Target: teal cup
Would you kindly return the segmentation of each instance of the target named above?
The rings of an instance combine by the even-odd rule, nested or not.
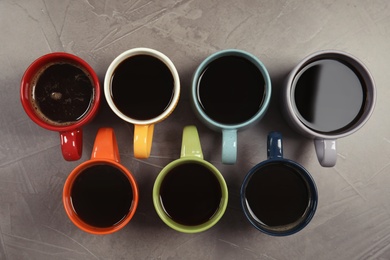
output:
[[[268,71],[262,62],[253,55],[245,51],[236,49],[230,49],[217,52],[206,58],[197,68],[193,76],[191,90],[191,102],[195,113],[202,122],[211,129],[222,133],[222,162],[225,164],[235,164],[237,157],[237,132],[253,125],[259,121],[265,114],[269,106],[271,95],[271,80]]]

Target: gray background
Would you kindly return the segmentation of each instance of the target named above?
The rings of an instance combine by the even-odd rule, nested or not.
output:
[[[0,259],[390,259],[390,132],[389,102],[390,40],[390,4],[388,0],[361,1],[307,0],[284,1],[236,0],[176,0],[154,1],[142,0],[118,1],[88,0],[81,1],[0,0],[0,138]],[[28,65],[42,54],[59,51],[76,54],[85,60],[94,68],[102,83],[106,69],[114,58],[123,51],[136,47],[148,47],[158,49],[172,59],[180,74],[182,91],[179,105],[170,117],[156,126],[151,158],[144,160],[134,159],[132,150],[133,126],[125,123],[113,114],[103,98],[100,112],[93,122],[84,128],[84,151],[82,159],[76,162],[64,162],[60,150],[58,133],[48,131],[34,124],[23,111],[19,97],[20,80]],[[292,131],[281,116],[278,96],[283,80],[291,69],[308,54],[323,49],[344,50],[356,56],[365,63],[374,76],[378,91],[377,105],[374,114],[366,125],[356,133],[338,141],[338,162],[334,168],[322,168],[316,158],[313,143]],[[273,84],[273,94],[271,106],[263,120],[251,128],[239,133],[238,163],[232,166],[221,165],[221,136],[202,125],[195,117],[189,106],[189,92],[191,75],[202,60],[212,53],[227,48],[243,49],[257,56],[268,68]],[[90,235],[76,228],[67,217],[62,206],[62,189],[67,176],[75,166],[89,158],[97,129],[103,126],[113,127],[117,134],[121,159],[124,165],[132,171],[138,182],[140,191],[139,207],[132,221],[122,230],[111,235],[101,236]],[[284,136],[285,157],[295,160],[308,169],[317,183],[319,194],[319,205],[312,222],[298,234],[287,237],[271,237],[256,231],[246,220],[239,205],[239,188],[247,170],[266,158],[266,136],[270,130],[280,130]],[[151,195],[154,180],[162,167],[179,157],[182,127],[194,123],[198,128],[205,157],[219,168],[228,183],[230,201],[225,215],[217,225],[203,233],[191,235],[179,233],[165,226],[154,211]]]

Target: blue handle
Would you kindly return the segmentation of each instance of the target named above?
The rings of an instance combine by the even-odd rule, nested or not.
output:
[[[279,132],[273,131],[268,134],[267,149],[267,155],[268,159],[279,158],[283,158],[283,153],[282,138],[282,134]]]

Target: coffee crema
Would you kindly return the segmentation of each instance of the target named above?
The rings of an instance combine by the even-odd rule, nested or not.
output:
[[[133,202],[133,193],[131,183],[123,172],[119,169],[110,165],[100,164],[102,165],[94,165],[84,170],[75,178],[71,191],[71,199],[74,210],[81,220],[90,225],[102,228],[111,227],[123,220],[129,213]]]
[[[191,226],[195,226],[205,223],[215,215],[219,208],[222,197],[222,192],[220,184],[217,178],[211,170],[201,164],[195,163],[185,163],[175,167],[167,174],[162,182],[160,190],[160,201],[165,212],[171,219],[180,224]]]
[[[246,204],[251,218],[263,226],[271,228],[286,226],[290,226],[295,224],[299,224],[305,213],[309,205],[310,199],[310,191],[307,183],[296,169],[285,164],[271,163],[261,167],[255,171],[248,181],[245,193]]]
[[[114,70],[111,80],[111,97],[117,109],[125,115],[133,119],[140,120],[147,120],[155,118],[162,114],[169,106],[172,100],[174,93],[174,79],[170,70],[164,62],[153,56],[141,54],[129,57],[120,63]]]
[[[202,72],[198,80],[197,87],[197,97],[198,101],[206,115],[216,122],[228,125],[234,125],[246,122],[256,115],[260,109],[264,100],[265,94],[265,81],[262,73],[257,66],[245,58],[237,56],[223,56],[210,62]]]
[[[321,59],[308,64],[302,69],[295,78],[293,84],[293,104],[302,123],[315,131],[325,133],[340,132],[355,124],[364,112],[364,106],[367,94],[365,85],[359,73],[353,67],[342,61],[333,59]]]
[[[47,123],[54,125],[69,125],[81,119],[90,111],[94,97],[94,92],[93,81],[90,75],[86,71],[75,64],[64,61],[51,63],[40,69],[33,80],[32,85],[31,98],[31,102],[38,116]]]

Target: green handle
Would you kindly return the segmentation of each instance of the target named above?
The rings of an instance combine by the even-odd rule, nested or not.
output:
[[[203,159],[203,155],[202,151],[199,137],[198,132],[196,126],[191,125],[189,126],[184,127],[183,132],[182,141],[181,154],[181,158],[186,157],[194,157],[198,158]]]

